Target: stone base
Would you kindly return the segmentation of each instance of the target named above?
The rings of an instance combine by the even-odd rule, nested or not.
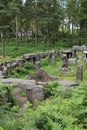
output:
[[[67,68],[63,67],[65,68],[60,68],[60,71],[63,72],[69,72],[70,70],[70,68]]]

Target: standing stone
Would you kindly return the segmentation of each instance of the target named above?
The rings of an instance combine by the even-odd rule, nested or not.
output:
[[[52,65],[56,64],[55,63],[55,59],[56,61],[55,56],[52,56],[51,61]]]
[[[39,70],[40,68],[40,62],[38,61],[36,62],[35,63],[35,71]]]
[[[77,67],[76,76],[76,80],[78,80],[82,81],[83,79],[83,67],[84,66],[80,65],[78,66]]]
[[[73,58],[76,57],[76,50],[72,50],[72,56]]]
[[[0,78],[4,77],[2,75],[2,71],[0,71]]]
[[[62,60],[62,64],[61,68],[68,68],[68,60],[66,55],[63,55]]]
[[[7,67],[4,67],[2,71],[2,75],[5,76],[7,76]]]
[[[84,62],[84,67],[87,68],[87,59],[85,57]]]
[[[0,63],[0,70],[2,70],[2,63]]]
[[[11,64],[9,62],[7,65],[7,73],[10,75],[12,73]]]

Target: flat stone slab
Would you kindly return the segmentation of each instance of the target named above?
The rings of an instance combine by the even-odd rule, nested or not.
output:
[[[5,84],[18,84],[20,88],[22,88],[29,89],[29,90],[34,88],[38,86],[37,84],[36,86],[36,81],[34,80],[26,80],[14,78],[8,78],[6,79],[2,79],[2,82]]]
[[[74,46],[73,45],[72,50],[78,50],[83,51],[87,50],[87,46],[83,45],[81,46]]]
[[[62,86],[68,86],[66,87],[73,86],[78,86],[78,84],[72,81],[68,80],[61,80],[57,82]]]
[[[62,50],[63,55],[64,54],[71,53],[73,52],[70,50]]]

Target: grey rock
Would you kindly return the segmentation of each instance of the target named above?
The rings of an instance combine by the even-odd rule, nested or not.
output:
[[[77,63],[77,59],[75,58],[72,58],[68,59],[68,64],[71,65],[76,65]]]
[[[41,66],[40,67],[40,62],[38,61],[36,62],[35,63],[35,71],[38,71],[39,70]]]
[[[62,86],[68,86],[66,87],[73,86],[78,86],[78,84],[72,81],[68,80],[59,80],[58,83]]]
[[[82,81],[83,79],[83,67],[84,66],[80,65],[78,67],[77,65],[76,76],[76,80],[78,80]]]

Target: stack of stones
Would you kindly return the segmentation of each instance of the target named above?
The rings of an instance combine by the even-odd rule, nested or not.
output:
[[[24,63],[23,59],[19,59],[15,61],[5,61],[5,62],[0,64],[0,70],[2,73],[2,78],[8,76],[6,75],[10,75],[11,74],[13,69],[18,66],[19,67],[23,67],[23,63]]]
[[[1,73],[2,77],[1,75],[2,78],[7,76],[9,74],[10,75],[11,74],[13,69],[18,66],[19,67],[21,67],[22,69],[24,62],[29,61],[27,62],[31,62],[35,64],[35,63],[38,64],[40,64],[35,62],[37,62],[42,58],[44,58],[49,57],[49,58],[52,62],[52,64],[55,64],[55,58],[58,58],[60,54],[58,53],[61,53],[57,50],[52,50],[54,51],[46,52],[47,53],[43,52],[36,54],[32,53],[30,54],[24,54],[20,59],[12,61],[5,61],[4,63],[0,63],[0,70],[2,74]]]

